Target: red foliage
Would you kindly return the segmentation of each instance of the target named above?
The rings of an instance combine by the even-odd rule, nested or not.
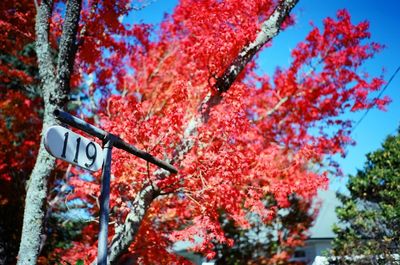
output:
[[[4,205],[5,200],[13,199],[8,197],[11,189],[16,188],[12,182],[18,186],[23,186],[27,178],[27,174],[32,168],[35,161],[31,158],[37,156],[35,150],[38,145],[39,133],[31,129],[41,125],[41,121],[38,116],[38,112],[41,108],[40,101],[29,97],[22,91],[21,86],[27,86],[33,82],[33,77],[28,74],[25,69],[34,63],[32,56],[26,55],[23,51],[27,45],[34,41],[34,31],[32,22],[30,19],[33,14],[33,3],[13,3],[9,1],[2,1],[0,5],[0,51],[1,55],[0,64],[0,146],[0,180],[1,184],[0,201],[0,205]],[[20,63],[25,64],[25,67],[18,67]]]
[[[21,52],[27,44],[34,42],[34,24],[31,19],[34,15],[34,3],[30,2],[23,2],[3,1],[0,4],[0,51],[3,55],[6,54],[12,56],[26,64],[35,64],[35,59],[29,56],[24,56]],[[0,84],[7,84],[16,79],[20,79],[24,84],[32,82],[32,77],[28,75],[25,71],[17,68],[2,58],[0,61],[0,73],[1,71],[0,80]]]
[[[33,52],[32,44],[34,40],[34,24],[31,20],[35,13],[34,2],[1,1],[0,6],[0,136],[0,217],[0,245],[3,250],[0,259],[4,262],[11,264],[15,262],[22,223],[26,186],[26,182],[34,165],[40,138],[39,131],[41,124],[40,112],[42,108],[41,100],[27,91],[34,87],[36,83],[34,72],[36,65],[36,59]]]
[[[129,202],[133,200],[144,181],[150,179],[166,192],[176,193],[155,200],[140,230],[139,239],[129,250],[146,264],[163,264],[158,253],[164,253],[163,258],[173,257],[164,251],[171,243],[181,240],[194,241],[194,235],[203,239],[193,248],[210,258],[214,255],[212,242],[231,244],[225,236],[218,221],[219,211],[223,211],[240,226],[247,227],[246,212],[256,212],[267,222],[275,217],[276,207],[267,207],[262,203],[266,195],[273,195],[279,207],[290,207],[288,195],[296,194],[308,202],[314,197],[318,188],[327,187],[326,171],[315,171],[323,162],[325,156],[343,152],[343,147],[351,141],[348,133],[352,123],[339,118],[346,111],[356,111],[387,103],[370,99],[370,93],[380,88],[383,82],[380,78],[368,78],[358,73],[361,64],[381,49],[380,45],[368,41],[368,23],[352,24],[347,11],[339,11],[337,19],[326,18],[323,29],[315,28],[292,52],[293,61],[289,69],[278,69],[272,80],[265,76],[257,76],[253,71],[256,66],[253,62],[224,96],[222,102],[211,110],[209,121],[201,126],[193,137],[196,145],[176,165],[179,169],[179,175],[160,180],[154,178],[152,174],[155,168],[132,156],[116,150],[113,155],[113,173],[111,207],[117,210],[110,218],[119,224],[129,210]],[[199,105],[207,93],[213,90],[213,78],[219,75],[236,56],[242,47],[253,40],[262,20],[271,12],[272,1],[255,1],[245,4],[241,1],[188,1],[180,1],[173,14],[162,23],[158,41],[148,39],[146,27],[128,32],[140,35],[128,62],[133,71],[125,72],[118,84],[125,84],[120,89],[123,94],[110,97],[105,102],[102,123],[105,129],[119,135],[127,141],[161,158],[170,156],[182,139],[189,122],[198,112]],[[300,245],[305,233],[292,231],[293,236],[287,238],[286,246]],[[107,68],[102,70],[100,84],[119,73]],[[277,260],[287,259],[289,255],[283,254]],[[299,231],[304,230],[299,223]]]
[[[29,172],[33,167],[35,161],[31,158],[36,156],[39,139],[39,133],[34,128],[41,125],[41,121],[37,114],[37,106],[41,106],[38,100],[32,100],[28,98],[22,93],[18,91],[9,90],[7,94],[3,93],[0,94],[0,115],[5,118],[0,120],[0,158],[0,180],[10,182],[16,178],[22,173]],[[19,180],[24,182],[24,179]]]
[[[352,123],[342,119],[341,114],[370,108],[374,106],[384,107],[388,100],[371,99],[371,93],[382,87],[383,79],[371,78],[358,72],[363,63],[381,49],[380,45],[369,41],[368,23],[353,24],[347,11],[338,11],[337,19],[325,18],[323,28],[314,27],[305,40],[293,49],[291,66],[286,69],[278,68],[273,77],[259,76],[255,73],[256,63],[251,62],[222,99],[221,103],[211,110],[209,120],[198,128],[196,134],[190,136],[195,144],[187,154],[179,158],[175,166],[179,168],[179,174],[160,180],[152,175],[156,168],[122,151],[113,151],[111,194],[111,221],[118,224],[123,222],[132,201],[145,181],[152,181],[167,194],[155,200],[142,223],[137,241],[133,243],[126,258],[146,264],[168,264],[185,262],[168,252],[168,248],[175,242],[181,240],[195,241],[195,235],[203,238],[193,249],[203,253],[209,258],[213,257],[213,242],[232,244],[231,240],[225,237],[218,219],[221,210],[239,226],[248,227],[247,212],[255,212],[267,223],[275,218],[277,207],[264,206],[265,196],[273,196],[280,208],[290,207],[289,196],[295,194],[308,202],[315,196],[317,189],[327,186],[327,173],[320,168],[326,156],[344,152],[342,147],[352,142],[348,134]],[[152,28],[148,25],[129,25],[122,23],[120,18],[132,11],[128,1],[111,1],[89,0],[84,3],[78,40],[80,44],[73,83],[82,85],[82,92],[92,95],[96,89],[102,91],[101,124],[107,130],[119,135],[126,141],[161,158],[170,157],[183,138],[190,121],[199,113],[200,105],[207,93],[214,92],[215,77],[220,75],[246,44],[254,40],[262,22],[272,11],[277,1],[267,0],[247,1],[181,0],[171,16],[164,19],[156,38],[151,37]],[[97,225],[90,224],[82,233],[84,238],[67,251],[57,249],[54,256],[61,255],[64,261],[73,262],[81,259],[88,263],[95,258]],[[94,198],[99,195],[99,176],[95,175],[96,181],[89,183],[75,177],[69,181],[74,187],[72,198],[80,198],[96,206],[91,210],[95,215],[98,210]],[[298,230],[282,244],[293,246],[301,243],[304,228],[299,224]],[[57,39],[62,18],[57,13],[52,20],[52,39]],[[30,104],[16,92],[13,96],[14,104]],[[28,138],[20,148],[29,148],[37,140]],[[82,82],[87,75],[93,76],[93,82],[86,87]],[[288,259],[287,253],[281,253],[275,261]],[[4,101],[7,106],[13,106],[10,102]],[[21,79],[29,81],[22,73]],[[113,89],[120,93],[110,94]],[[37,121],[32,117],[29,122]]]

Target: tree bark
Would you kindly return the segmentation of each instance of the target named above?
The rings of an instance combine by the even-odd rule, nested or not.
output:
[[[261,29],[253,42],[245,46],[234,60],[226,69],[224,73],[218,78],[215,86],[217,91],[216,93],[209,93],[201,104],[198,115],[192,118],[186,129],[182,140],[180,144],[176,149],[170,162],[173,164],[184,157],[192,148],[194,144],[192,136],[197,134],[197,131],[200,126],[208,121],[210,109],[221,102],[223,93],[229,90],[236,79],[241,72],[254,56],[263,46],[280,32],[283,21],[289,14],[293,7],[297,4],[298,0],[282,0],[268,19],[262,25]],[[141,222],[145,215],[146,211],[159,193],[154,187],[145,186],[136,197],[133,203],[133,209],[128,215],[124,223],[116,232],[110,245],[108,253],[108,264],[115,264],[122,255],[127,251],[129,246],[133,243],[137,234]],[[165,177],[167,171],[158,171],[157,174],[161,177]]]
[[[276,8],[269,18],[262,23],[261,29],[257,35],[255,40],[247,45],[240,51],[238,55],[233,61],[226,69],[220,78],[218,78],[215,86],[219,92],[226,92],[231,86],[241,72],[254,56],[263,46],[280,32],[281,26],[285,19],[296,4],[297,4],[298,0],[283,0]]]
[[[53,115],[54,109],[62,107],[66,103],[69,90],[69,82],[76,50],[75,45],[76,33],[80,16],[81,0],[71,0],[67,2],[65,22],[63,26],[63,31],[60,43],[57,68],[53,65],[49,37],[49,24],[52,13],[53,5],[52,0],[42,0],[37,12],[35,29],[36,31],[36,50],[43,93],[44,106],[43,125],[41,133],[42,136],[37,159],[29,180],[24,212],[24,216],[23,225],[17,264],[25,265],[32,264],[36,264],[42,242],[41,238],[45,213],[47,193],[47,180],[54,167],[55,158],[49,155],[45,149],[43,140],[44,134],[48,127],[57,124]]]
[[[145,215],[153,200],[159,195],[157,187],[155,187],[149,184],[145,184],[139,193],[134,200],[132,209],[126,218],[125,223],[116,229],[116,233],[111,242],[110,247],[108,251],[108,264],[116,264],[121,256],[126,252],[134,240],[136,235],[138,232],[141,223]],[[91,263],[96,265],[96,262]]]

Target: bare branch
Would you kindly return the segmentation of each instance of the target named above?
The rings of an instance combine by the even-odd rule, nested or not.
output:
[[[35,7],[37,11],[39,10],[39,6],[37,0],[34,0]]]
[[[109,248],[108,253],[107,264],[113,264],[117,263],[120,257],[124,254],[135,239],[139,229],[141,223],[151,203],[159,194],[159,192],[156,188],[149,184],[145,184],[138,194],[136,195],[131,212],[128,215],[123,225],[118,226],[115,230],[115,234],[112,240]],[[91,264],[93,265],[97,264],[97,261],[95,261]]]
[[[69,84],[71,75],[73,68],[76,52],[76,38],[77,32],[80,16],[81,4],[81,0],[68,0],[66,10],[66,15],[63,26],[63,30],[60,42],[58,59],[57,62],[57,81],[59,88],[63,93],[66,98],[69,93]]]
[[[282,0],[276,8],[270,17],[265,21],[263,23],[260,31],[257,35],[255,40],[251,43],[244,47],[242,50],[229,66],[227,67],[225,71],[221,77],[217,79],[215,86],[219,92],[226,92],[231,86],[241,72],[254,56],[263,46],[280,32],[282,24],[284,20],[289,14],[293,7],[297,4],[298,0]]]
[[[201,110],[203,114],[203,121],[207,122],[211,108],[219,104],[223,98],[221,93],[228,91],[238,76],[252,59],[257,52],[268,42],[280,32],[284,20],[289,14],[293,7],[297,4],[298,0],[282,0],[268,19],[263,22],[261,29],[258,33],[254,41],[245,46],[231,64],[227,66],[224,73],[219,77],[214,85],[217,91],[217,92],[210,96],[208,100],[201,104]]]
[[[92,7],[91,5],[90,12],[88,18],[86,18],[87,23],[83,25],[79,34],[79,39],[77,42],[76,48],[78,48],[78,46],[82,46],[84,43],[86,37],[88,22],[89,24],[95,14],[96,11],[98,7],[98,0],[96,0],[92,2]]]
[[[51,80],[55,78],[55,69],[52,60],[51,49],[49,39],[49,32],[50,26],[49,21],[51,17],[53,4],[53,0],[43,0],[37,10],[35,29],[36,31],[36,51],[38,59],[39,70],[39,74],[42,81]]]

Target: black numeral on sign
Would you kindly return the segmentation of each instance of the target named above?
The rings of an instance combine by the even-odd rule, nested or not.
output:
[[[97,151],[96,147],[94,143],[90,142],[86,147],[86,155],[89,160],[91,160],[91,163],[89,164],[85,163],[86,168],[87,167],[91,167],[94,163],[97,155]],[[90,153],[90,147],[94,147],[92,149],[93,151],[91,155]]]
[[[63,148],[62,152],[61,157],[66,158],[66,150],[68,139],[69,132],[66,132],[64,136],[65,137],[64,141]]]
[[[74,160],[72,160],[76,163],[78,163],[79,148],[81,140],[81,139],[79,136],[76,141],[77,142],[76,146],[76,150]]]

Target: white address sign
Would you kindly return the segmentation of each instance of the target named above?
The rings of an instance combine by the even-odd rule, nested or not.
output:
[[[55,157],[93,172],[98,170],[102,167],[103,159],[103,151],[100,145],[76,133],[61,126],[50,126],[45,133],[45,141],[44,141],[46,149],[49,153]]]

